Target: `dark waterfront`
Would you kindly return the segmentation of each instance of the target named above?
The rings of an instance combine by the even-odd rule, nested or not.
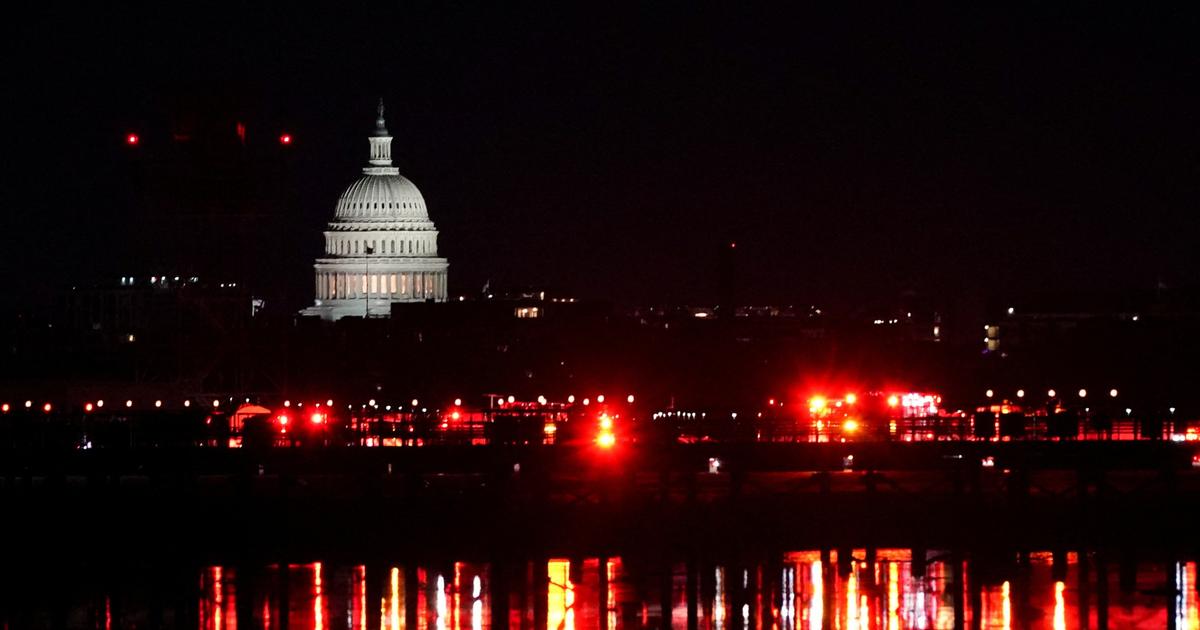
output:
[[[0,491],[6,510],[2,628],[315,628],[512,629],[678,628],[714,630],[956,628],[1197,628],[1196,545],[1189,516],[1200,492],[1193,444],[1169,442],[982,442],[656,445],[417,448],[139,450],[7,453]]]
[[[964,556],[941,550],[879,549],[799,550],[739,557],[729,548],[707,550],[703,560],[650,553],[477,561],[450,558],[394,560],[384,549],[370,558],[262,563],[149,562],[135,563],[74,560],[6,567],[3,628],[198,628],[216,630],[246,628],[474,630],[489,628],[572,630],[632,628],[748,629],[1053,628],[1199,628],[1195,560],[1130,555],[1119,559],[1088,552],[1033,552],[1003,556],[985,552]]]

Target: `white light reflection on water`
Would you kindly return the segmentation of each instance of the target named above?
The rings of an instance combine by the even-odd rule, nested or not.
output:
[[[447,605],[445,591],[445,578],[439,573],[436,578],[435,611],[435,626],[437,630],[445,630],[446,626],[445,621],[447,613]]]
[[[713,608],[713,620],[714,630],[725,630],[726,611],[725,584],[725,571],[724,567],[718,566],[714,570],[714,582],[715,588]]]
[[[471,614],[472,630],[481,630],[483,623],[483,603],[481,598],[482,594],[482,580],[477,574],[473,579],[472,590],[472,600]]]
[[[787,630],[795,627],[795,567],[788,566],[783,569],[781,577],[781,596],[782,594],[780,613],[783,629]]]
[[[810,630],[820,630],[823,628],[824,610],[824,599],[823,568],[821,560],[818,560],[811,563],[811,582],[813,586],[809,609],[809,626]]]

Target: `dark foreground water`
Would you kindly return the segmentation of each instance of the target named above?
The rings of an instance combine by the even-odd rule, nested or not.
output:
[[[798,550],[747,559],[677,561],[666,556],[552,558],[475,562],[457,560],[367,563],[343,560],[296,563],[241,562],[237,564],[155,562],[8,567],[0,603],[2,628],[66,628],[341,629],[480,630],[487,628],[566,630],[634,628],[696,628],[701,630],[967,628],[1199,628],[1196,562],[1124,554],[1121,559],[1081,552],[954,555],[936,550],[917,552],[923,563],[908,549],[850,550],[836,551]]]

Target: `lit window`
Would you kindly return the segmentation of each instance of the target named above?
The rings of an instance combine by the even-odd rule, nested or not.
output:
[[[395,295],[397,287],[397,279],[396,274],[392,273],[394,274],[390,274],[390,293]]]

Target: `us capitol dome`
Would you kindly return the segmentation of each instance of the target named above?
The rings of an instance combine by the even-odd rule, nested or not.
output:
[[[438,231],[428,215],[425,201],[419,190],[392,165],[390,136],[385,123],[382,99],[378,107],[374,130],[369,138],[370,156],[362,176],[345,190],[338,199],[334,218],[326,228],[324,256],[315,261],[315,304],[299,314],[333,321],[347,316],[385,317],[390,315],[392,303],[446,301],[448,260],[438,256],[437,243]]]

